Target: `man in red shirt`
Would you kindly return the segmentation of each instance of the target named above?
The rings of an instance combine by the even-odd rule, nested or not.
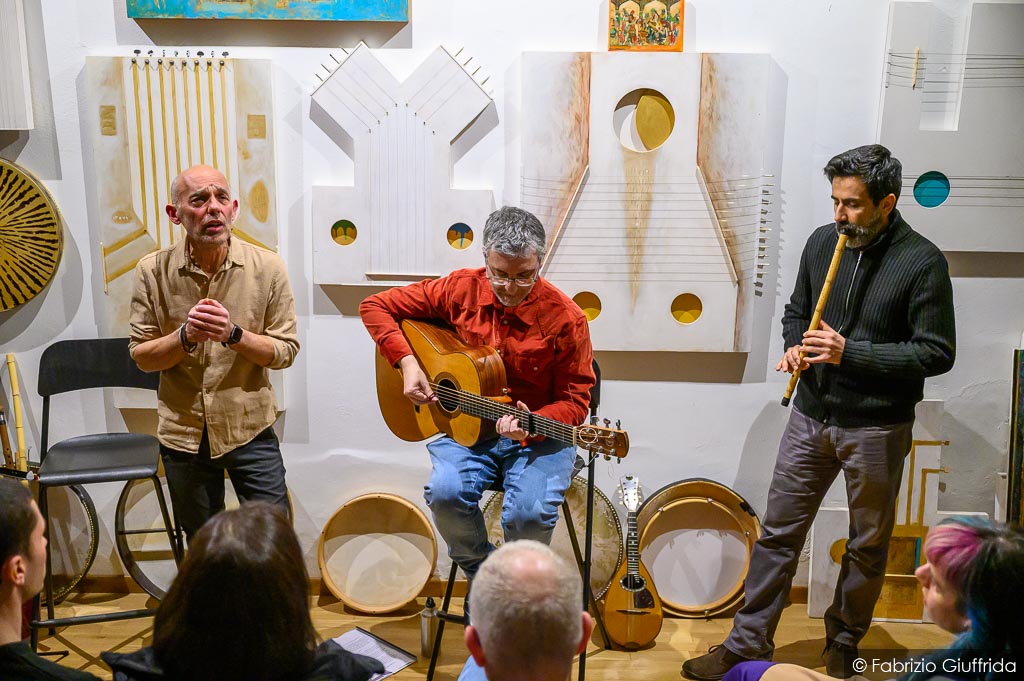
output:
[[[504,361],[510,396],[520,408],[573,426],[584,422],[589,408],[589,389],[595,384],[588,321],[575,302],[538,275],[545,252],[545,232],[539,220],[529,212],[506,206],[490,215],[483,231],[484,268],[458,270],[445,277],[396,288],[368,297],[360,306],[361,318],[385,359],[402,370],[405,396],[418,405],[437,400],[399,325],[404,318],[435,319],[452,326],[463,341],[471,345],[487,345],[496,349]],[[569,484],[576,456],[574,445],[531,435],[517,419],[505,415],[496,422],[497,439],[466,448],[445,435],[427,444],[433,470],[424,496],[451,556],[471,581],[483,559],[492,551],[478,503],[483,493],[498,479],[505,489],[502,523],[506,541],[529,538],[549,544],[559,508]]]

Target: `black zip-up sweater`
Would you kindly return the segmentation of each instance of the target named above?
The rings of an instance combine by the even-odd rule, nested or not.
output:
[[[850,427],[876,426],[913,421],[915,404],[923,398],[924,378],[945,373],[953,366],[955,354],[955,330],[952,291],[947,262],[939,249],[907,224],[896,210],[892,211],[889,226],[866,248],[844,252],[822,319],[846,339],[840,365],[815,364],[802,373],[794,403],[806,415],[824,423]],[[783,336],[787,348],[800,344],[822,289],[838,238],[834,222],[816,229],[809,238],[802,255],[795,288],[783,316]]]

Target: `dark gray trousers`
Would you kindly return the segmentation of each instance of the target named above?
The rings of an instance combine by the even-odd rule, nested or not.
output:
[[[240,502],[260,500],[280,505],[287,511],[289,506],[285,481],[285,470],[278,440],[272,427],[268,427],[249,442],[217,458],[210,458],[208,435],[204,429],[198,454],[183,452],[159,445],[175,516],[189,541],[207,520],[225,508],[224,473],[225,469]]]
[[[794,409],[781,440],[763,522],[762,533],[753,550],[745,585],[745,603],[735,617],[732,631],[723,645],[733,652],[751,659],[770,659],[774,650],[774,635],[786,602],[804,542],[822,500],[841,469],[845,476],[850,518],[850,534],[832,604],[824,615],[827,638],[854,647],[866,634],[883,583],[889,543],[895,521],[895,504],[901,483],[904,461],[911,447],[913,422],[875,427],[847,428],[821,423]]]

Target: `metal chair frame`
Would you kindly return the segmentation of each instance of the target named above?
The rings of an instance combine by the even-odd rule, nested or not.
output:
[[[157,390],[159,383],[159,374],[141,372],[128,355],[128,338],[59,341],[46,348],[40,360],[38,391],[43,398],[39,478],[39,506],[49,534],[48,487],[141,479],[149,479],[154,484],[164,523],[176,562],[180,562],[182,555],[180,539],[176,537],[174,527],[156,470],[160,458],[157,452],[150,475],[137,469],[112,464],[87,471],[65,471],[63,475],[47,471],[47,456],[56,446],[65,445],[74,453],[75,446],[102,441],[103,436],[125,437],[132,434],[110,433],[70,438],[49,448],[50,402],[52,395],[93,388],[110,387],[125,387]],[[45,589],[47,605],[47,619],[40,619],[40,595],[34,599],[31,627],[31,642],[33,650],[37,647],[39,629],[146,617],[155,614],[156,610],[151,608],[119,612],[57,618],[54,611],[50,542],[47,543]],[[153,436],[134,436],[144,445],[143,438]]]

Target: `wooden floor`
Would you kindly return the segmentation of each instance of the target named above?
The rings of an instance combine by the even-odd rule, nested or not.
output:
[[[638,652],[603,650],[592,644],[586,660],[587,678],[596,681],[609,681],[622,679],[677,680],[682,660],[707,651],[707,647],[721,642],[729,630],[731,619],[693,620],[666,618],[662,631],[654,646]],[[150,643],[152,631],[152,618],[68,627],[40,641],[40,651],[68,650],[69,654],[59,663],[91,672],[104,679],[111,679],[110,672],[99,659],[98,654],[106,650],[130,652]],[[414,654],[419,654],[420,605],[411,605],[398,612],[382,616],[365,616],[350,610],[327,595],[312,599],[312,618],[318,633],[324,638],[335,637],[358,625]],[[819,655],[824,645],[823,621],[807,618],[805,604],[795,604],[785,610],[776,637],[776,660],[794,663],[823,670]],[[872,626],[861,648],[884,648],[931,649],[944,646],[952,637],[932,624],[879,623]],[[157,604],[142,594],[88,595],[73,596],[58,608],[58,616],[153,607]],[[467,655],[459,627],[449,627],[446,633],[437,679],[455,679]],[[400,680],[425,678],[428,660],[422,659],[393,677]]]

